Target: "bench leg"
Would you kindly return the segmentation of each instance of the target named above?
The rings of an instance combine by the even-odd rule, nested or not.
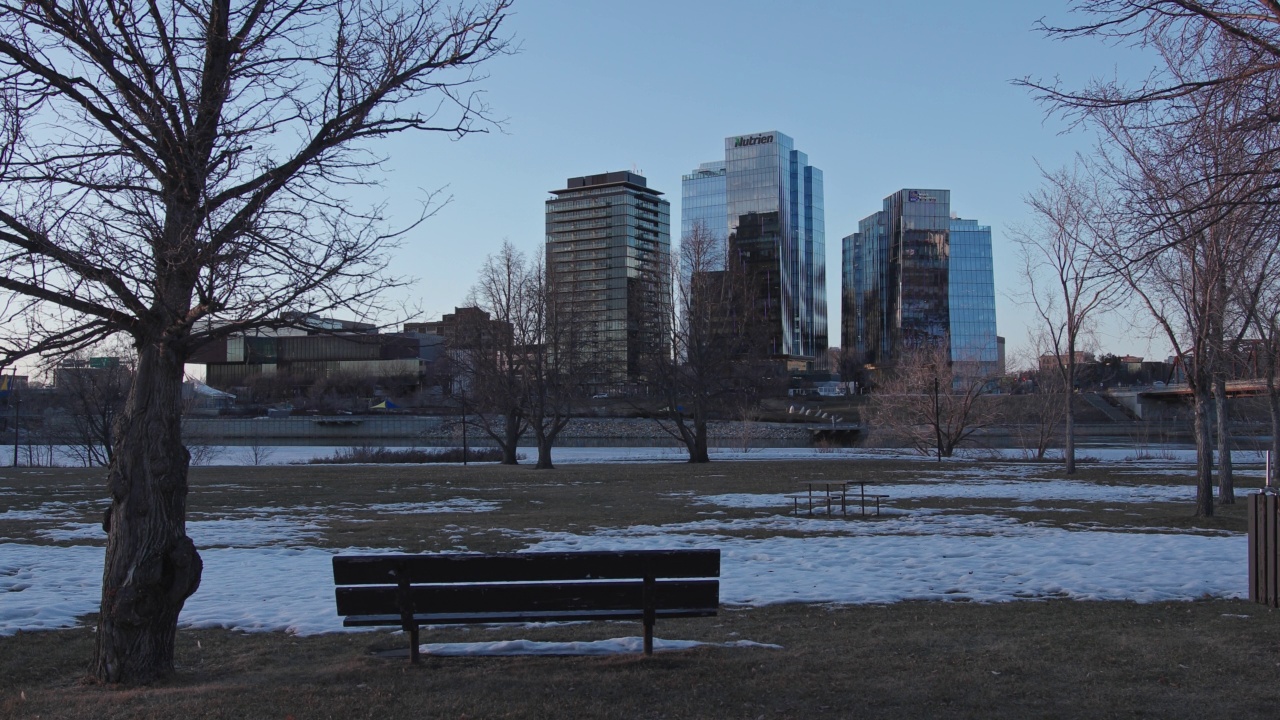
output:
[[[420,657],[419,626],[413,625],[410,630],[410,640],[411,644],[410,651],[410,655],[411,663],[419,663]]]
[[[643,589],[643,598],[644,654],[650,657],[653,653],[653,629],[656,619],[656,578],[650,569],[646,568]]]

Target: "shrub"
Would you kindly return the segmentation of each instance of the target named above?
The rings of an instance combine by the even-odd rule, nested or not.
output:
[[[310,459],[309,464],[386,464],[459,463],[463,462],[463,450],[459,448],[444,448],[431,450],[415,448],[396,448],[363,446],[336,450],[331,456]],[[496,462],[502,459],[502,452],[495,448],[472,448],[467,450],[466,457],[467,462]]]

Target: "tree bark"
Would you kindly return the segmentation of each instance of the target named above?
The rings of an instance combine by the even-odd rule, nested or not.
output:
[[[1209,420],[1208,406],[1210,399],[1208,390],[1202,384],[1198,383],[1193,389],[1193,413],[1194,433],[1197,452],[1197,516],[1209,517],[1214,515],[1213,488],[1213,458],[1212,435]]]
[[[514,413],[509,413],[504,416],[503,439],[501,446],[503,457],[501,464],[506,465],[519,465],[517,452],[520,435],[520,416]]]
[[[1074,407],[1075,403],[1074,378],[1072,378],[1065,390],[1067,394],[1065,417],[1064,440],[1064,451],[1065,473],[1069,475],[1076,473]]]
[[[179,357],[167,346],[158,342],[144,345],[139,354],[137,377],[116,428],[116,451],[107,475],[111,505],[103,519],[108,535],[95,658],[90,672],[100,682],[148,683],[172,673],[177,620],[186,599],[199,587],[203,563],[191,540],[184,534],[189,454],[182,443],[180,406],[183,366]]]
[[[689,449],[690,453],[690,463],[709,463],[708,439],[707,420],[696,417],[694,424],[693,442]]]
[[[552,462],[550,445],[539,444],[538,449],[538,457],[536,469],[555,469]]]
[[[1214,393],[1217,435],[1218,467],[1218,503],[1224,505],[1235,504],[1232,460],[1230,446],[1229,401],[1227,396],[1225,375],[1219,374],[1214,380]]]
[[[1263,482],[1274,487],[1280,487],[1280,436],[1280,388],[1275,387],[1274,381],[1269,383],[1268,392],[1268,404],[1271,418],[1270,459],[1270,477]]]

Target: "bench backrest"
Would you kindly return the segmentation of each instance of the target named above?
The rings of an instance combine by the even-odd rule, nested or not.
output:
[[[395,585],[405,581],[412,585],[498,582],[594,580],[661,578],[703,578],[718,577],[720,573],[720,550],[661,550],[512,553],[484,555],[472,554],[445,554],[338,556],[333,557],[334,580],[336,585]]]
[[[475,622],[485,613],[528,613],[553,618],[557,612],[613,612],[600,617],[632,618],[641,607],[672,616],[713,614],[718,602],[719,549],[705,550],[664,550],[542,553],[334,556],[333,563],[339,614],[347,616],[378,615],[394,612],[466,617]]]

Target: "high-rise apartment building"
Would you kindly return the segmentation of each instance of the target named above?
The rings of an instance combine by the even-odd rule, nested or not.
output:
[[[725,138],[724,160],[705,163],[683,178],[682,231],[686,237],[699,226],[724,245],[723,257],[737,259],[754,283],[753,297],[768,321],[768,353],[797,368],[806,368],[825,355],[828,342],[826,294],[825,239],[822,171],[810,165],[806,154],[795,149],[793,140],[784,134],[772,131]]]
[[[579,341],[590,356],[591,380],[596,385],[620,385],[637,380],[643,370],[643,354],[670,346],[661,333],[670,285],[667,268],[670,251],[670,209],[661,192],[648,187],[645,177],[624,171],[568,179],[564,189],[550,191],[555,197],[546,201],[546,267],[555,291],[554,301],[562,317],[571,317],[585,331]]]
[[[906,348],[928,344],[946,343],[957,371],[966,375],[984,375],[996,372],[999,360],[996,331],[991,229],[974,221],[951,216],[949,190],[904,189],[885,198],[882,210],[861,220],[858,231],[842,240],[842,334],[844,344],[861,352],[867,364],[890,367]]]

